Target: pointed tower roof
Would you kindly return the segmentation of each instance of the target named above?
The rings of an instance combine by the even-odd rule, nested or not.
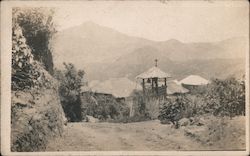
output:
[[[157,67],[155,66],[151,68],[145,72],[137,76],[136,75],[136,79],[140,79],[153,78],[157,78],[155,77],[160,78],[167,78],[171,77],[170,75],[164,72],[160,69]]]

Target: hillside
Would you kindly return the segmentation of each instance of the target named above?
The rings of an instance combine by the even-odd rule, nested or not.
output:
[[[54,52],[54,60],[55,66],[60,68],[62,64],[62,59],[66,62],[73,62],[77,68],[81,68],[85,70],[88,75],[88,79],[92,80],[96,79],[101,80],[105,80],[111,77],[117,77],[128,76],[132,79],[138,74],[152,66],[155,58],[159,58],[159,66],[167,72],[173,75],[178,79],[190,74],[200,74],[208,78],[211,77],[219,77],[223,78],[232,75],[243,75],[244,71],[244,62],[242,59],[247,49],[246,38],[234,38],[218,42],[208,43],[186,43],[173,39],[158,42],[136,37],[129,36],[107,27],[101,26],[92,22],[86,22],[78,26],[72,27],[57,33],[53,43]],[[226,70],[228,72],[221,72]]]
[[[192,74],[199,75],[203,77],[208,79],[213,78],[225,78],[229,76],[233,76],[239,78],[243,77],[245,66],[244,59],[203,59],[183,61],[174,61],[170,60],[167,56],[163,55],[156,50],[150,49],[148,46],[147,48],[143,48],[136,50],[136,52],[123,56],[112,63],[103,65],[101,66],[101,70],[98,71],[96,66],[91,66],[87,72],[90,79],[99,79],[104,80],[110,77],[128,77],[132,80],[138,75],[143,72],[147,70],[154,65],[154,58],[159,58],[159,67],[164,71],[170,74],[173,79],[178,79],[178,80],[182,79],[187,76]],[[102,78],[98,77],[98,75],[102,75]]]
[[[148,42],[146,39],[142,39],[134,37],[130,37],[114,30],[110,28],[104,27],[96,24],[92,22],[86,22],[79,26],[73,27],[60,32],[55,36],[54,41],[54,45],[55,55],[57,59],[54,61],[60,61],[60,59],[66,59],[66,61],[74,61],[77,66],[81,66],[83,63],[102,62],[106,62],[114,59],[119,57],[124,54],[130,53],[135,49],[142,46]]]

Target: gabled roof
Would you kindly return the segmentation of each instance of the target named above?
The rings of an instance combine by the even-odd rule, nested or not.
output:
[[[167,94],[170,94],[181,93],[181,94],[189,92],[189,90],[183,87],[181,87],[183,86],[179,84],[174,80],[170,81],[168,81],[167,84]]]
[[[112,78],[108,80],[106,80],[102,82],[94,81],[90,82],[89,86],[93,92],[102,93],[106,93],[114,95],[116,97],[128,97],[132,93],[134,89],[141,90],[141,86],[132,81],[125,77],[121,77],[123,78]]]
[[[191,75],[187,77],[180,81],[181,84],[192,85],[206,85],[210,82],[209,81],[202,77],[198,75]]]
[[[136,75],[136,79],[140,79],[153,78],[157,78],[155,77],[162,78],[169,78],[170,76],[170,75],[164,72],[157,67],[155,67],[155,66],[151,68],[147,71],[137,76]]]

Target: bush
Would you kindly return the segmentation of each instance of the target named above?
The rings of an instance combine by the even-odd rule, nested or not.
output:
[[[61,103],[68,121],[74,122],[75,121],[80,121],[84,118],[82,115],[81,102],[80,97],[81,87],[82,87],[84,83],[83,82],[84,71],[83,70],[79,70],[79,71],[75,68],[73,64],[69,63],[69,64],[64,63],[65,69],[66,70],[55,70],[54,77],[59,80],[60,84],[59,88],[59,92]]]
[[[243,81],[239,81],[234,78],[227,78],[229,79],[221,80],[216,79],[212,81],[212,83],[208,86],[208,90],[204,96],[205,102],[206,100],[206,105],[204,106],[204,110],[215,115],[224,116],[228,116],[232,117],[236,115],[245,115],[245,82]]]
[[[100,121],[104,121],[121,119],[121,118],[129,116],[129,110],[128,106],[124,103],[122,102],[118,102],[114,96],[110,95],[101,94],[95,93],[83,93],[85,94],[81,96],[81,101],[84,106],[83,106],[86,110],[86,114],[94,117],[99,119]]]
[[[185,117],[191,117],[196,115],[200,115],[208,113],[217,116],[228,116],[232,117],[236,115],[244,115],[245,113],[245,83],[246,82],[237,80],[234,78],[228,78],[223,80],[215,79],[208,85],[207,86],[197,87],[193,90],[191,94],[186,95],[186,99],[187,98],[189,102],[185,105],[186,108],[185,113]]]
[[[185,106],[185,112],[184,116],[187,118],[193,117],[197,115],[200,115],[205,114],[204,107],[206,104],[206,100],[205,102],[204,96],[191,94],[192,95],[185,95],[185,96],[188,101],[188,102]]]
[[[168,121],[172,122],[175,127],[176,128],[180,127],[178,121],[184,116],[185,106],[186,106],[188,102],[186,98],[184,97],[173,97],[171,98],[166,99],[165,103],[161,106],[160,111],[160,115],[158,117],[161,122]]]

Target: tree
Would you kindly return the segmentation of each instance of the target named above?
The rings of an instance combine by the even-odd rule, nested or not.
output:
[[[26,39],[26,43],[30,48],[35,60],[39,61],[40,62],[44,65],[46,70],[51,74],[53,73],[53,66],[52,51],[50,46],[50,42],[52,38],[56,31],[53,21],[53,16],[54,12],[53,9],[43,8],[27,8],[23,9],[17,8],[13,8],[13,13],[12,11],[13,19],[13,24],[16,23],[21,27],[23,34]]]
[[[245,82],[243,81],[239,81],[234,78],[228,78],[224,80],[215,79],[212,82],[208,87],[208,90],[205,96],[205,98],[207,102],[205,109],[209,112],[213,113],[214,115],[227,116],[234,117],[232,116],[239,115],[244,115],[245,113]]]
[[[84,75],[84,71],[82,70],[77,70],[72,63],[67,64],[63,62],[65,69],[63,70],[55,70],[54,75],[59,81],[60,83],[59,89],[59,93],[61,101],[62,106],[64,110],[65,114],[68,119],[68,121],[81,121],[83,117],[82,118],[81,107],[81,103],[80,96],[81,88],[84,84],[83,81]]]

